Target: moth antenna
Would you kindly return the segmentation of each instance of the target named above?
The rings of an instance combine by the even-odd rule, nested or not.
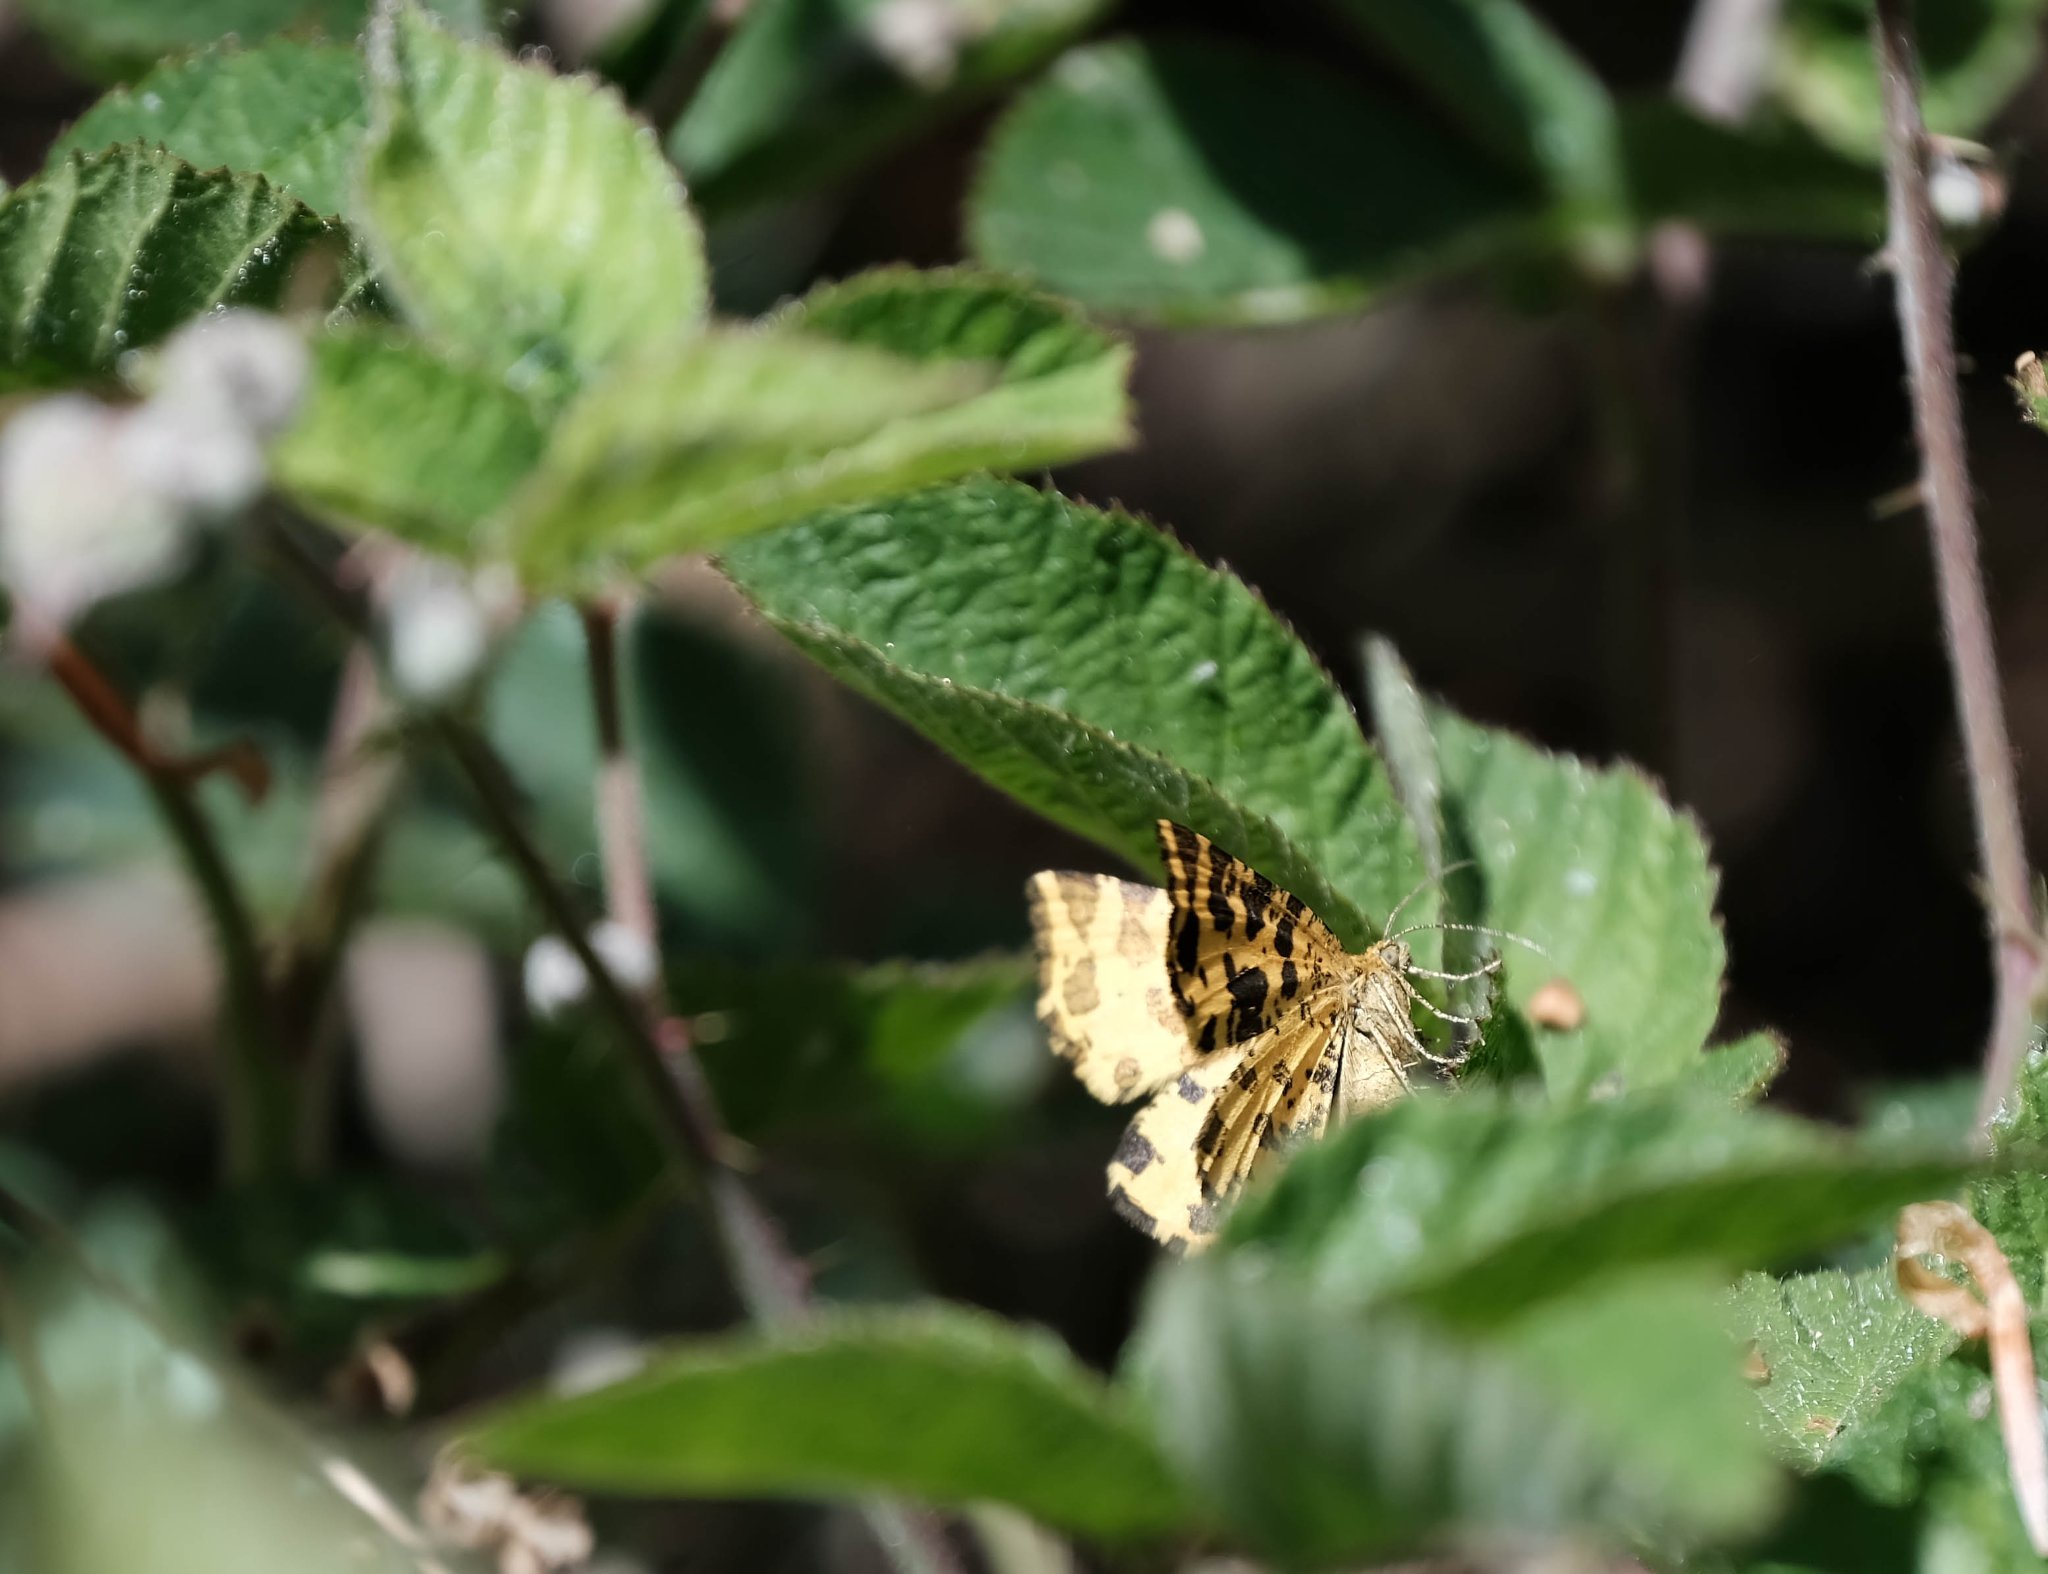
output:
[[[1437,1007],[1424,996],[1416,992],[1413,996],[1414,1001],[1435,1016],[1447,1022],[1476,1029],[1480,1027],[1480,1021],[1472,1017],[1449,1013]]]
[[[1453,973],[1411,965],[1404,970],[1412,975],[1448,982],[1459,982],[1472,980],[1496,972],[1502,965],[1502,960],[1497,956],[1481,967],[1467,972]]]
[[[1475,933],[1513,941],[1550,960],[1555,960],[1544,946],[1518,933],[1484,926],[1451,922],[1439,922],[1414,926],[1384,937],[1382,941],[1401,938],[1409,934],[1432,930],[1450,930]]]
[[[1476,860],[1467,858],[1447,866],[1436,874],[1427,876],[1404,896],[1388,914],[1383,929],[1391,930],[1401,911],[1419,894],[1433,884],[1441,884],[1450,874],[1476,865]]]

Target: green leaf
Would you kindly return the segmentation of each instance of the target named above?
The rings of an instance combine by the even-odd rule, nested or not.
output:
[[[225,304],[272,306],[280,299],[296,263],[329,232],[310,211],[257,175],[199,172],[163,151],[128,144],[98,154],[67,157],[0,200],[0,383],[61,381],[109,371],[124,352],[155,342],[195,316]]]
[[[386,285],[421,327],[521,386],[556,392],[570,388],[635,346],[679,341],[703,322],[708,286],[700,233],[658,145],[612,94],[583,79],[559,78],[541,67],[517,64],[493,47],[461,41],[430,21],[410,0],[391,0],[369,34],[374,118],[356,202]]]
[[[1787,1047],[1776,1035],[1767,1031],[1750,1034],[1728,1045],[1707,1049],[1679,1085],[1733,1105],[1747,1105],[1762,1097],[1786,1065]]]
[[[1549,1535],[1585,1527],[1623,1535],[1654,1523],[1664,1533],[1739,1530],[1768,1510],[1774,1484],[1711,1289],[1686,1280],[1634,1280],[1597,1297],[1563,1300],[1493,1342],[1466,1342],[1402,1311],[1334,1306],[1283,1274],[1249,1275],[1216,1257],[1172,1265],[1149,1296],[1134,1361],[1166,1447],[1202,1502],[1256,1550],[1286,1568],[1350,1567],[1444,1544]]]
[[[1430,90],[1438,105],[1497,158],[1542,178],[1557,206],[1555,222],[1587,264],[1608,273],[1628,265],[1634,246],[1620,128],[1614,103],[1591,69],[1520,0],[1332,0],[1335,6]]]
[[[308,509],[341,522],[383,528],[438,552],[461,557],[477,547],[479,525],[494,514],[539,458],[545,434],[532,404],[494,377],[436,353],[424,344],[381,328],[345,327],[316,340],[309,393],[293,426],[271,453],[278,484]]]
[[[2009,1163],[1981,1178],[1972,1191],[1972,1212],[1995,1235],[2031,1305],[2038,1304],[2048,1276],[2048,1033],[2037,1020],[2031,1031],[2030,1046],[2015,1088],[2002,1105],[1991,1127],[1994,1153]]]
[[[351,172],[369,123],[360,54],[344,46],[275,38],[245,50],[222,49],[164,62],[131,86],[119,88],[102,98],[59,138],[51,154],[52,163],[73,152],[92,153],[126,141],[158,145],[198,169],[224,168],[263,175],[320,214],[339,215],[349,205]]]
[[[928,35],[928,49],[900,48],[891,60],[886,0],[756,0],[671,133],[668,146],[705,211],[713,214],[803,192],[872,161],[928,125],[1038,65],[1107,9],[1106,0],[947,0],[918,10],[912,22]]]
[[[1852,1144],[1821,1128],[1763,1112],[1722,1109],[1690,1096],[1650,1096],[1565,1107],[1468,1088],[1456,1097],[1416,1098],[1348,1126],[1294,1158],[1271,1188],[1253,1193],[1234,1215],[1226,1237],[1234,1248],[1270,1251],[1304,1266],[1321,1294],[1350,1301],[1397,1298],[1451,1322],[1488,1326],[1603,1276],[1669,1262],[1744,1267],[1837,1240],[1898,1207],[1951,1187],[1972,1165],[1958,1150]]]
[[[1536,1049],[1553,1095],[1566,1098],[1642,1088],[1690,1074],[1718,1011],[1724,948],[1712,908],[1715,880],[1697,824],[1669,808],[1650,781],[1628,766],[1601,769],[1535,748],[1506,732],[1480,727],[1439,708],[1436,715],[1450,852],[1476,860],[1481,900],[1474,920],[1541,944],[1547,956],[1504,942],[1506,996],[1519,1011],[1550,976],[1567,978],[1585,1002],[1585,1024],[1571,1031],[1538,1030]]]
[[[917,363],[868,348],[791,334],[721,329],[633,357],[594,384],[562,413],[540,465],[508,510],[503,543],[531,585],[573,590],[795,519],[820,508],[974,467],[975,458],[922,442],[921,434],[952,432],[956,414],[994,384],[991,370],[962,362]]]
[[[1019,101],[994,134],[969,210],[973,246],[982,259],[1105,310],[1173,322],[1290,320],[1354,307],[1390,285],[1486,252],[1527,224],[1528,202],[1516,183],[1439,131],[1313,67],[1237,45],[1122,40],[1073,51]]]
[[[1786,0],[1775,31],[1768,70],[1770,89],[1780,104],[1827,142],[1850,155],[1876,163],[1882,154],[1881,110],[1875,59],[1870,36],[1871,0]],[[1980,132],[2032,73],[2039,56],[2043,0],[1956,0],[1918,8],[1915,20],[1920,56],[1922,105],[1931,131],[1966,137]]]
[[[1662,99],[1624,105],[1620,128],[1634,213],[1644,229],[1668,219],[1683,220],[1716,234],[1832,240],[1867,246],[1881,242],[1886,221],[1883,181],[1872,167],[1844,156],[1796,128],[1735,129],[1704,120]]]
[[[1109,1538],[1178,1528],[1190,1515],[1144,1432],[1111,1389],[1077,1364],[1059,1342],[962,1309],[928,1307],[820,1318],[775,1338],[740,1338],[680,1347],[634,1378],[576,1398],[520,1401],[483,1416],[462,1439],[484,1458],[520,1474],[604,1491],[725,1496],[901,1495],[941,1504],[1002,1502],[1063,1529]]]
[[[372,8],[372,0],[138,0],[25,0],[24,9],[72,61],[103,77],[132,76],[148,70],[166,57],[200,49],[231,38],[253,45],[285,31],[323,34],[342,41],[360,33]],[[478,35],[485,30],[483,0],[428,0],[431,9],[465,32]]]
[[[820,516],[733,549],[725,569],[777,627],[844,680],[900,715],[985,777],[1045,815],[1156,871],[1153,819],[1165,815],[1195,826],[1305,900],[1352,946],[1362,946],[1422,874],[1414,838],[1344,697],[1306,649],[1241,581],[1204,565],[1152,526],[1009,482],[977,481]]]
[[[1845,1450],[1898,1456],[1903,1437],[1873,1437],[1867,1432],[1911,1375],[1940,1363],[1960,1344],[1957,1335],[1944,1323],[1918,1312],[1899,1294],[1889,1265],[1851,1275],[1832,1270],[1777,1279],[1763,1274],[1747,1274],[1731,1293],[1731,1326],[1754,1343],[1757,1362],[1756,1398],[1769,1421],[1772,1444],[1784,1457],[1806,1469],[1817,1469]]]

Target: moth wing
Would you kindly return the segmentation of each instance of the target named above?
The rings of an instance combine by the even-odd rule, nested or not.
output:
[[[1206,1190],[1218,1200],[1227,1200],[1239,1187],[1263,1155],[1279,1146],[1283,1117],[1297,1119],[1302,1093],[1314,1090],[1326,1064],[1333,1080],[1336,1062],[1330,1052],[1336,1027],[1333,1017],[1286,1024],[1244,1046],[1245,1054],[1219,1093],[1209,1118],[1197,1140],[1197,1162]]]
[[[1167,875],[1171,914],[1165,954],[1170,992],[1196,1048],[1205,1053],[1254,1038],[1292,1014],[1305,1015],[1314,999],[1341,981],[1352,962],[1338,939],[1304,903],[1192,829],[1162,819],[1156,826]]]
[[[1409,989],[1405,980],[1383,963],[1362,982],[1363,1011],[1345,1047],[1337,1090],[1339,1119],[1346,1119],[1390,1105],[1411,1091],[1408,1070],[1424,1061],[1422,1045],[1409,1014]]]
[[[1140,1097],[1175,1079],[1196,1057],[1183,1019],[1172,1001],[1164,963],[1172,905],[1166,891],[1106,876],[1048,870],[1030,877],[1027,895],[1038,960],[1039,988],[1037,1012],[1055,1052],[1068,1062],[1093,1097],[1111,1105]]]
[[[1205,1186],[1197,1153],[1197,1141],[1215,1111],[1217,1098],[1246,1056],[1246,1047],[1233,1047],[1187,1069],[1155,1094],[1129,1125],[1106,1171],[1111,1204],[1135,1227],[1173,1251],[1199,1251],[1213,1240],[1218,1224],[1217,1201]]]

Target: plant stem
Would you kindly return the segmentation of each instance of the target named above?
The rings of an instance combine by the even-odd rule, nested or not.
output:
[[[57,636],[42,649],[49,671],[90,723],[135,767],[189,872],[211,922],[222,957],[224,1052],[222,1059],[224,1148],[226,1174],[239,1182],[288,1170],[292,1145],[292,1101],[257,928],[212,825],[196,799],[196,783],[205,773],[224,764],[254,796],[263,771],[238,749],[185,761],[164,756],[148,743],[131,708],[97,666],[67,637]]]
[[[2013,753],[2008,734],[1981,569],[1960,401],[1951,316],[1953,268],[1932,207],[1927,184],[1927,139],[1919,101],[1917,56],[1910,0],[1877,0],[1873,25],[1884,116],[1888,243],[1921,462],[1921,484],[1975,814],[1984,890],[1994,951],[1995,1000],[1977,1116],[1987,1123],[2013,1086],[2043,976],[2043,956],[2024,840]]]

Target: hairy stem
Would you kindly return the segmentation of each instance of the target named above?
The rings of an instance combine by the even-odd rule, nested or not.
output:
[[[70,638],[58,636],[43,648],[48,670],[86,718],[138,772],[167,831],[182,856],[211,923],[220,952],[223,980],[223,1112],[225,1169],[238,1182],[284,1172],[291,1163],[293,1120],[292,1099],[258,930],[212,825],[196,799],[196,781],[223,761],[253,794],[250,783],[263,781],[262,771],[235,750],[189,762],[162,755],[147,742],[137,717],[112,683]]]
[[[2023,834],[2015,764],[2006,721],[1980,562],[1959,392],[1951,315],[1953,270],[1928,193],[1928,143],[1919,101],[1916,43],[1909,0],[1877,0],[1873,25],[1884,117],[1889,246],[1921,465],[1921,495],[1928,528],[1974,807],[1983,883],[1994,950],[1995,999],[1978,1113],[1987,1122],[2013,1086],[2042,978],[2042,955]]]

